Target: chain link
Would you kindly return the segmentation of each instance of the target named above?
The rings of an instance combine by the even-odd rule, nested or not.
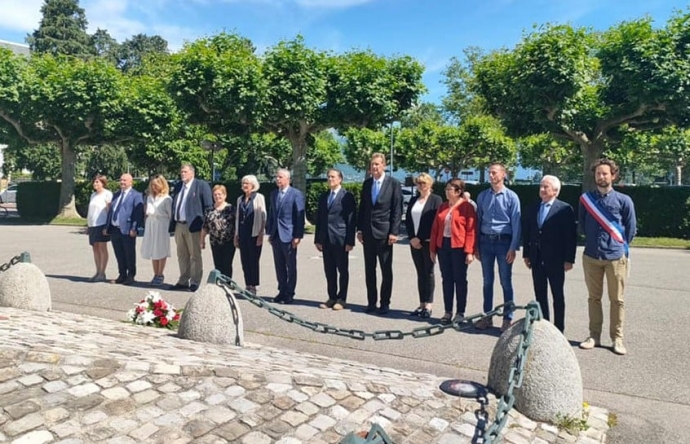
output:
[[[246,300],[260,308],[264,308],[270,313],[285,321],[290,322],[319,333],[336,335],[358,340],[363,340],[370,338],[376,341],[383,340],[400,340],[406,337],[420,338],[438,335],[450,329],[461,331],[469,328],[473,325],[473,321],[493,316],[502,317],[517,310],[525,310],[525,316],[517,350],[517,355],[509,374],[509,385],[505,394],[499,398],[496,416],[493,422],[486,430],[483,435],[483,444],[491,444],[496,442],[501,431],[507,422],[508,414],[513,407],[515,402],[514,390],[521,387],[529,348],[532,343],[534,322],[542,318],[540,307],[536,301],[532,301],[525,306],[516,306],[512,301],[498,306],[493,310],[485,313],[480,313],[454,321],[450,324],[419,327],[407,332],[396,330],[381,330],[370,333],[362,330],[340,328],[323,323],[304,320],[290,312],[279,308],[239,286],[236,282],[224,275],[220,275],[215,282],[227,292],[235,292],[241,294]]]
[[[17,255],[13,257],[9,260],[9,261],[1,265],[0,266],[0,272],[4,272],[6,271],[13,266],[21,261],[22,256],[21,255]]]

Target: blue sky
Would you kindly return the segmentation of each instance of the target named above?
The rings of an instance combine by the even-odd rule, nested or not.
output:
[[[314,48],[339,52],[355,49],[370,49],[381,55],[412,55],[426,66],[424,80],[429,91],[424,100],[438,102],[445,93],[445,88],[441,82],[443,70],[452,56],[462,56],[462,50],[469,46],[477,46],[487,50],[514,46],[533,25],[547,23],[566,23],[602,30],[622,21],[650,15],[658,26],[662,26],[674,10],[686,10],[688,2],[679,0],[439,0],[81,0],[79,5],[85,9],[91,33],[99,27],[107,29],[119,42],[137,33],[163,36],[174,50],[179,49],[184,42],[223,31],[236,32],[252,40],[260,51],[284,39],[291,39],[301,33],[308,44]],[[0,0],[0,40],[23,42],[26,35],[38,26],[43,0]]]

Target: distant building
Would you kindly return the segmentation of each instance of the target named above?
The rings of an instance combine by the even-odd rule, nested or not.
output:
[[[0,41],[0,48],[5,48],[11,50],[14,54],[29,56],[30,54],[30,49],[28,45],[1,40]],[[2,169],[4,162],[3,152],[7,145],[0,143],[0,178],[4,177],[3,176]]]

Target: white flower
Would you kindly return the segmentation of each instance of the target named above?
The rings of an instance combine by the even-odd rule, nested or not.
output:
[[[139,318],[142,319],[144,324],[152,323],[155,318],[155,315],[150,311],[146,311],[143,313],[141,313]]]
[[[159,292],[154,292],[152,291],[148,293],[146,299],[147,302],[156,303],[160,300],[161,300],[161,297]]]
[[[173,309],[169,309],[165,315],[165,317],[169,320],[167,321],[172,321],[175,315],[175,311]]]
[[[132,309],[127,312],[127,319],[130,321],[135,321],[137,313],[136,313],[135,309]]]

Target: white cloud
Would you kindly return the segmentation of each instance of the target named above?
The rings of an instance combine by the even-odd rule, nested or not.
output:
[[[0,15],[0,29],[6,29],[16,31],[31,32],[38,27],[41,18],[41,14],[40,10],[44,0],[2,0],[2,12]]]

